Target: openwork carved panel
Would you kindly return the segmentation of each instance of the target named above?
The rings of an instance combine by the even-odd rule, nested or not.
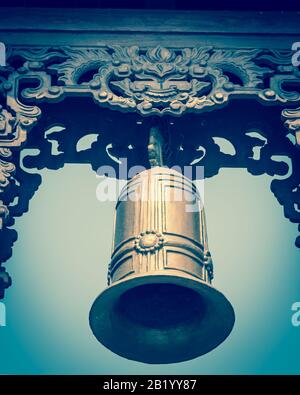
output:
[[[27,212],[29,201],[42,181],[40,175],[26,172],[26,168],[45,168],[58,169],[66,163],[90,163],[95,172],[102,165],[109,164],[115,168],[117,177],[121,177],[116,159],[127,158],[128,166],[140,165],[149,166],[147,152],[149,127],[159,122],[164,127],[166,144],[165,151],[169,166],[204,165],[206,177],[215,176],[222,167],[241,167],[256,175],[266,173],[275,177],[270,188],[284,209],[284,215],[293,222],[300,223],[300,70],[291,64],[292,52],[286,51],[246,48],[237,50],[208,47],[175,49],[162,47],[146,48],[113,46],[101,47],[74,47],[8,47],[7,67],[0,68],[0,262],[6,261],[11,255],[16,233],[12,228],[15,217]],[[0,298],[11,283],[9,275],[0,267]],[[79,141],[92,133],[94,138],[87,149],[78,149]],[[231,153],[222,150],[222,140],[231,145]],[[26,153],[25,148],[37,149],[38,154]],[[300,236],[295,243],[300,248]]]
[[[43,101],[59,101],[68,96],[81,95],[89,95],[101,106],[126,111],[138,112],[142,115],[180,115],[186,112],[195,112],[199,113],[222,107],[231,99],[240,99],[244,97],[252,97],[266,104],[296,102],[300,100],[299,83],[300,71],[291,65],[292,53],[288,51],[247,49],[241,50],[229,50],[208,48],[186,48],[175,50],[159,47],[144,50],[137,47],[124,47],[115,46],[111,47],[82,48],[76,47],[12,49],[9,58],[10,64],[19,66],[16,71],[13,67],[7,69],[3,89],[16,98],[19,92],[18,104],[23,115],[38,116],[40,110],[20,103],[34,99],[36,103]],[[296,85],[298,90],[292,90]]]

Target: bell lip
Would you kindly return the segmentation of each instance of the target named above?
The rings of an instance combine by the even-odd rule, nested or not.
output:
[[[135,361],[150,364],[165,364],[178,363],[194,359],[208,353],[224,342],[231,332],[235,322],[235,314],[232,306],[228,299],[219,291],[209,284],[196,277],[183,272],[179,275],[176,270],[169,269],[165,272],[157,271],[141,275],[139,274],[130,275],[123,279],[116,281],[99,294],[92,305],[89,316],[90,327],[94,335],[99,342],[112,352],[124,358]],[[131,347],[127,351],[121,350],[118,343],[126,343],[127,339],[121,339],[117,336],[112,340],[111,338],[114,331],[110,324],[110,317],[113,306],[121,295],[128,290],[137,286],[157,283],[168,283],[190,288],[201,295],[206,302],[208,302],[210,310],[205,314],[205,320],[215,324],[214,332],[213,336],[207,336],[204,340],[202,346],[193,344],[190,349],[184,354],[171,358],[167,357],[162,353],[156,357],[147,357],[147,355],[137,354]]]

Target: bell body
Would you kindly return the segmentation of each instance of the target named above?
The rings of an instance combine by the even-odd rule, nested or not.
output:
[[[90,323],[93,333],[99,341],[112,351],[126,358],[147,363],[169,363],[185,361],[207,353],[221,343],[229,335],[234,323],[234,314],[232,306],[222,293],[211,286],[212,274],[212,261],[208,250],[204,210],[201,206],[200,196],[194,184],[180,173],[174,170],[162,167],[155,167],[139,174],[129,181],[122,191],[116,206],[113,252],[109,268],[108,278],[109,286],[95,301],[90,312]]]

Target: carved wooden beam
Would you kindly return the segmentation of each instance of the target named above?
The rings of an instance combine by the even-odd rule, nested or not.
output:
[[[293,222],[300,224],[300,70],[291,64],[292,54],[290,47],[275,45],[271,48],[240,46],[181,46],[177,44],[171,47],[138,45],[125,46],[117,45],[115,37],[110,44],[92,45],[25,45],[12,44],[7,47],[7,66],[0,69],[0,263],[5,262],[11,255],[16,233],[13,229],[14,217],[22,215],[28,208],[29,201],[41,183],[39,174],[26,173],[26,168],[58,168],[67,163],[90,163],[94,170],[105,163],[117,167],[111,156],[126,157],[131,165],[146,165],[148,140],[145,130],[149,131],[154,119],[163,120],[169,129],[169,165],[186,165],[196,161],[205,167],[207,177],[216,175],[221,167],[243,167],[255,175],[266,173],[282,177],[272,181],[271,189],[284,209],[284,215]],[[88,149],[79,152],[76,147],[80,139],[86,135],[87,124],[91,130],[103,129],[102,138],[98,136]],[[0,267],[0,299],[11,282],[4,268]],[[231,143],[235,154],[223,153],[217,139],[225,139]],[[208,33],[197,31],[201,28],[195,22],[188,34],[212,34],[214,30],[207,25]],[[13,35],[13,19],[8,19],[1,28]],[[39,149],[39,155],[24,155],[23,147]],[[285,35],[293,37],[296,24],[286,25]],[[260,149],[260,158],[253,157],[254,146]],[[58,152],[52,153],[52,141],[57,142]],[[62,130],[48,133],[52,126],[60,126]],[[184,29],[181,24],[175,34],[182,34]],[[290,160],[290,166],[283,160],[283,156]],[[215,21],[215,30],[222,26]],[[274,35],[278,34],[280,28],[276,26]],[[295,243],[300,248],[300,236]],[[253,26],[249,35],[256,34]],[[241,23],[239,34],[243,34]],[[268,30],[266,25],[262,29]]]

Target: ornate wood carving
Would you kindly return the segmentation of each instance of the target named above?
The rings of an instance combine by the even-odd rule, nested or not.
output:
[[[101,106],[122,111],[138,112],[142,115],[155,115],[162,116],[168,114],[177,116],[187,112],[200,113],[223,107],[231,99],[253,98],[266,104],[294,103],[300,101],[300,93],[285,88],[294,85],[299,86],[300,71],[291,65],[291,51],[265,50],[231,50],[208,48],[185,48],[178,50],[159,47],[143,50],[135,46],[129,47],[112,46],[86,48],[76,47],[12,49],[8,61],[13,65],[15,61],[23,66],[9,72],[3,87],[11,98],[8,105],[21,111],[24,116],[37,117],[40,113],[37,107],[22,105],[22,99],[34,100],[36,104],[43,101],[60,101],[69,96],[81,95],[90,96]],[[22,90],[22,84],[27,86]]]
[[[205,167],[207,177],[216,175],[221,167],[245,167],[254,175],[265,173],[282,177],[272,180],[271,189],[284,209],[284,215],[293,222],[300,224],[300,169],[299,156],[300,134],[300,70],[291,64],[292,53],[288,50],[235,49],[206,47],[173,49],[161,47],[140,48],[136,46],[125,47],[113,45],[89,47],[72,46],[46,47],[8,47],[7,67],[0,68],[0,262],[4,262],[11,256],[13,243],[16,239],[16,232],[12,229],[14,218],[27,211],[29,201],[41,182],[41,177],[37,174],[27,173],[23,168],[58,168],[67,163],[82,163],[89,162],[94,170],[104,164],[112,164],[118,173],[117,163],[112,160],[112,156],[128,158],[129,166],[137,164],[147,165],[147,134],[142,132],[153,126],[153,120],[163,119],[168,130],[169,165],[186,165],[196,161]],[[80,151],[76,148],[78,141],[88,133],[87,124],[103,131],[88,149]],[[0,268],[0,299],[11,281],[4,268]],[[236,154],[223,153],[216,139],[225,139],[232,144]],[[39,148],[39,155],[26,155],[21,166],[20,151],[26,144],[26,148]],[[53,126],[61,126],[61,131],[46,133]],[[290,161],[290,167],[281,159],[275,156],[286,156]],[[260,154],[259,159],[253,156],[254,147],[259,148]],[[57,142],[58,152],[52,153],[52,142]],[[300,236],[295,243],[300,248]],[[82,113],[87,114],[83,122]]]

